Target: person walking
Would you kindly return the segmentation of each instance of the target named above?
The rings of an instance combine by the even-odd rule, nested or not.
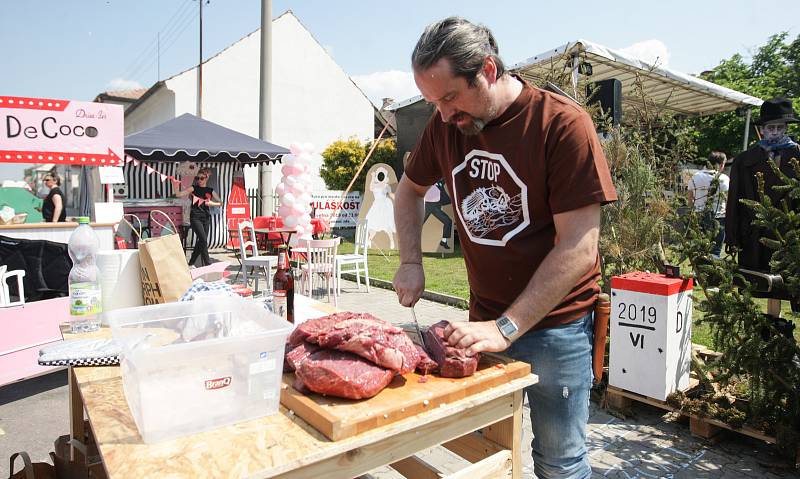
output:
[[[195,242],[192,254],[189,260],[189,265],[194,265],[199,258],[201,262],[200,267],[211,264],[208,248],[208,240],[211,221],[210,206],[221,206],[221,201],[212,188],[208,186],[211,170],[207,168],[200,168],[195,178],[193,185],[186,189],[178,192],[175,196],[182,197],[192,195],[198,199],[192,198],[192,204],[190,212],[190,225],[195,237]]]
[[[586,445],[589,393],[592,381],[591,355],[593,332],[592,313],[598,292],[599,266],[598,243],[601,205],[617,199],[602,149],[589,114],[569,99],[531,86],[520,78],[507,72],[499,54],[497,43],[489,28],[453,16],[427,26],[412,53],[413,77],[425,100],[437,108],[412,153],[396,191],[395,218],[401,262],[393,280],[399,302],[406,307],[415,305],[424,290],[425,280],[420,246],[425,192],[442,178],[452,195],[470,287],[470,322],[452,323],[444,330],[449,345],[465,349],[467,354],[503,351],[515,359],[531,363],[540,382],[525,389],[531,409],[534,470],[538,478],[589,478],[591,474]]]

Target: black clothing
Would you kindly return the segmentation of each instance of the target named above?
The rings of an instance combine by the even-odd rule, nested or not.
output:
[[[201,199],[209,201],[213,200],[213,188],[209,187],[203,187],[194,185],[193,195]],[[193,203],[191,209],[191,215],[197,215],[201,216],[205,215],[210,216],[210,212],[209,207],[207,203],[203,202],[198,204]]]
[[[738,260],[740,267],[766,272],[770,271],[769,262],[773,252],[758,240],[766,234],[763,229],[754,225],[754,215],[752,210],[739,202],[740,198],[759,201],[757,177],[757,173],[763,173],[766,194],[776,207],[786,194],[773,190],[774,186],[781,184],[780,179],[776,176],[768,162],[775,160],[770,160],[767,152],[760,145],[755,145],[736,157],[732,165],[727,203],[725,227],[726,231],[725,238],[728,249],[735,247],[739,249]],[[793,158],[800,159],[800,146],[779,150],[776,154],[776,161],[780,157],[780,171],[791,178],[795,178],[796,174],[789,160]],[[791,208],[800,212],[800,201],[795,201]]]
[[[193,248],[193,252],[189,261],[189,265],[193,265],[199,257],[201,260],[201,266],[206,266],[211,264],[208,248],[208,238],[211,220],[208,214],[204,217],[197,215],[192,211],[190,218],[190,224],[195,236],[196,240]]]
[[[0,236],[0,264],[7,265],[9,270],[24,270],[23,285],[25,291],[26,301],[30,302],[68,295],[68,276],[73,264],[68,254],[67,244],[43,240],[29,240]],[[15,296],[19,295],[16,281],[11,281],[9,285],[11,294]]]
[[[440,194],[440,199],[435,202],[425,202],[425,212],[422,224],[424,225],[430,215],[432,215],[443,223],[442,238],[449,238],[452,234],[452,220],[442,209],[443,206],[451,204],[451,200],[446,191],[443,181],[440,180],[436,185]]]
[[[66,219],[66,203],[64,194],[57,186],[52,188],[43,203],[42,210],[42,215],[46,223],[47,222],[53,222],[53,215],[55,211],[55,205],[53,199],[54,196],[59,195],[61,199],[62,208],[59,217],[55,222],[64,222]]]
[[[212,264],[208,252],[208,238],[210,230],[211,218],[209,207],[206,202],[198,203],[192,203],[190,214],[190,224],[196,238],[189,264],[193,265],[199,256],[201,260],[201,266]],[[213,188],[194,185],[193,195],[207,201],[213,201]]]

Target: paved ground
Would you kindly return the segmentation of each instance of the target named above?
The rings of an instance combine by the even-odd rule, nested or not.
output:
[[[762,443],[733,434],[715,446],[690,437],[687,426],[675,421],[673,416],[642,406],[636,406],[633,418],[621,419],[610,415],[592,403],[588,432],[588,442],[594,478],[710,478],[714,479],[800,477],[795,473],[762,467],[759,463],[773,460],[771,449]],[[0,477],[8,477],[8,456],[19,450],[27,450],[34,460],[46,460],[56,438],[68,432],[68,414],[66,374],[62,371],[0,388]],[[373,287],[369,294],[363,287],[359,292],[355,283],[344,282],[339,304],[340,309],[370,313],[401,325],[411,321],[409,310],[398,305],[394,292]],[[440,320],[466,320],[466,311],[424,300],[415,308],[421,324],[431,324]],[[454,472],[465,464],[443,448],[434,448],[423,453],[423,458],[445,471]],[[526,405],[523,443],[526,479],[533,477],[530,454],[530,424]],[[403,477],[389,469],[383,467],[367,476],[379,479],[393,479]]]

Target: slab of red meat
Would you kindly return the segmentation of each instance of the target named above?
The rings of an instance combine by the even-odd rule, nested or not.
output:
[[[359,315],[356,313],[343,312],[308,320],[302,323],[292,332],[287,342],[295,347],[305,341],[316,343],[316,337],[321,331],[325,331],[341,320],[350,318]]]
[[[444,338],[443,331],[448,326],[448,321],[441,321],[433,325],[424,332],[425,338],[425,342],[431,357],[439,366],[439,373],[442,377],[457,378],[469,376],[475,373],[480,355],[476,355],[471,357],[466,355],[465,349],[451,347]]]
[[[293,345],[299,345],[304,341],[318,344],[323,347],[351,352],[359,355],[379,365],[398,372],[402,374],[413,371],[419,361],[419,355],[411,339],[400,329],[367,313],[342,312],[310,320],[300,324],[290,336],[288,342]]]
[[[315,392],[331,396],[353,399],[361,399],[373,397],[389,384],[394,376],[394,372],[378,366],[358,356],[346,352],[323,349],[312,354],[301,363],[295,373],[297,378],[309,389]]]
[[[419,345],[415,345],[420,356],[420,360],[416,367],[416,372],[420,374],[425,375],[435,372],[439,367],[438,363],[431,359],[423,347]]]
[[[420,358],[416,347],[403,330],[387,322],[368,314],[354,314],[350,317],[341,319],[326,329],[318,331],[315,342],[321,346],[327,348],[354,353],[379,365],[402,374],[414,371]]]
[[[295,371],[300,363],[313,353],[321,349],[318,345],[309,343],[304,341],[299,345],[292,348],[289,352],[285,353],[285,364],[284,371],[287,372]]]

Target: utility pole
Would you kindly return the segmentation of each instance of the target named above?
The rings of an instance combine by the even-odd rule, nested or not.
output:
[[[160,81],[160,32],[161,31],[157,32],[157,77],[156,82]]]
[[[203,56],[203,4],[205,0],[198,0],[199,6],[199,52],[198,75],[198,83],[197,88],[198,92],[197,97],[197,116],[202,118],[202,90],[203,85],[202,78]]]
[[[260,84],[259,107],[259,138],[264,141],[270,141],[272,137],[272,16],[272,0],[261,0],[261,6]],[[263,162],[260,166],[260,187],[262,215],[268,216],[272,215],[274,208],[272,181],[272,164]]]

